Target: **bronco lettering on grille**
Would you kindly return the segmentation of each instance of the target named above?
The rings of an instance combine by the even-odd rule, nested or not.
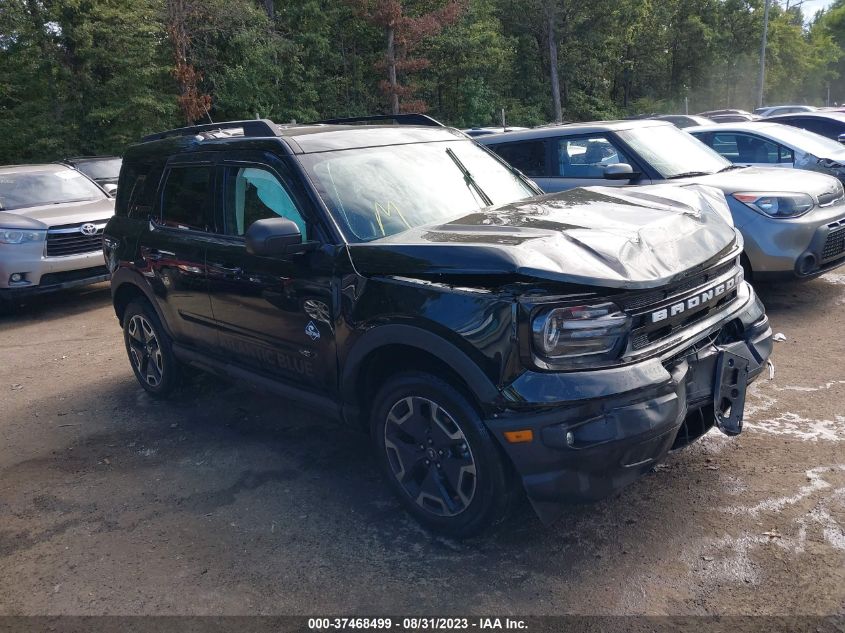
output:
[[[716,300],[734,288],[736,285],[738,277],[734,277],[685,299],[660,310],[651,313],[651,323],[657,323],[699,307],[703,307]]]

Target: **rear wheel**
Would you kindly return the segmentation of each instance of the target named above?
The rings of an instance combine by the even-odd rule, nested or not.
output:
[[[134,374],[143,388],[153,396],[163,398],[169,395],[178,382],[179,374],[179,365],[172,352],[172,342],[149,303],[142,299],[135,299],[128,305],[124,314],[124,338],[127,351]]]
[[[507,464],[475,409],[460,392],[433,375],[420,372],[408,372],[394,377],[383,386],[375,399],[371,424],[378,457],[389,483],[407,510],[421,523],[432,530],[456,537],[471,536],[502,520],[506,515],[514,490]]]

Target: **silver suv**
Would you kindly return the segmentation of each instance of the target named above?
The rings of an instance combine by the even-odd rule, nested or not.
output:
[[[708,185],[723,190],[736,226],[746,240],[743,261],[748,277],[758,281],[786,278],[808,279],[845,264],[845,191],[841,182],[829,175],[801,170],[736,166],[689,134],[664,121],[648,120],[629,120],[563,125],[478,137],[476,141],[488,147],[531,178],[547,193],[587,186],[621,186],[663,183]]]
[[[102,248],[103,227],[114,212],[114,201],[95,183],[77,170],[64,165],[50,164],[0,167],[0,304],[6,304],[29,295],[107,280],[109,275],[104,263]]]

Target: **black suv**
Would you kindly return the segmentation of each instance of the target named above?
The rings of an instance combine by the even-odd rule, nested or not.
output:
[[[113,300],[133,369],[142,387],[155,396],[166,396],[188,366],[200,368],[296,399],[312,410],[369,430],[388,480],[410,513],[429,527],[457,536],[471,535],[502,517],[522,486],[542,519],[553,519],[564,502],[596,499],[618,490],[652,468],[670,449],[684,446],[716,425],[729,434],[739,433],[746,385],[764,368],[771,350],[771,331],[761,303],[744,279],[739,259],[742,246],[721,192],[702,187],[590,188],[543,196],[531,181],[461,133],[445,127],[327,124],[281,127],[269,121],[246,121],[186,128],[150,136],[125,152],[115,212],[105,231],[104,251],[112,276]]]

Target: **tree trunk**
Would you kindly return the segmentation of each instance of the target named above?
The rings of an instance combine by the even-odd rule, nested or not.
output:
[[[386,28],[387,44],[387,64],[391,113],[395,115],[399,114],[399,102],[396,65],[395,34],[394,29],[391,25]]]
[[[553,7],[549,6],[546,13],[547,21],[547,36],[549,49],[550,73],[551,88],[555,122],[562,123],[562,113],[558,67],[558,51],[555,24],[555,11]]]

